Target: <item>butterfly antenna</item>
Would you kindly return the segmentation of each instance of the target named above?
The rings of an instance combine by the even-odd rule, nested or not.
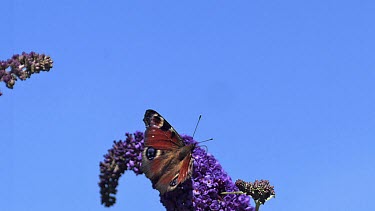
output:
[[[211,138],[209,139],[203,141],[197,143],[200,143],[207,142],[213,140],[213,138]]]
[[[200,115],[198,119],[197,123],[192,136],[194,139],[194,136],[195,134],[199,123],[202,115]]]
[[[199,142],[198,143],[198,144],[202,144],[201,143],[213,140],[213,138],[212,138]],[[206,150],[205,150],[207,154],[208,150],[208,147],[206,145],[202,145],[200,146],[206,148]]]

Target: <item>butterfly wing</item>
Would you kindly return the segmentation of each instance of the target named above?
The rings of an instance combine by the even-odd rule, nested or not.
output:
[[[169,170],[164,171],[164,173],[156,183],[153,183],[155,188],[162,194],[166,193],[165,192],[174,190],[178,185],[182,183],[191,176],[192,162],[191,155],[188,155],[181,161],[174,163],[175,164],[170,166],[173,167],[168,169]]]
[[[175,129],[158,113],[155,111],[150,109],[145,112],[143,120],[146,126],[145,139],[145,146],[151,146],[158,149],[164,149],[177,148],[185,146],[185,145],[182,139]]]
[[[178,181],[177,182],[178,184],[182,183],[187,179],[191,177],[193,164],[193,160],[190,152],[190,155],[185,157],[181,163],[180,164],[180,169],[178,177]],[[188,149],[192,151],[195,146],[196,145],[190,145]]]
[[[175,129],[158,113],[153,110],[148,110],[145,112],[144,121],[146,126],[145,137],[145,148],[142,157],[142,169],[148,179],[149,178],[152,182],[154,187],[162,194],[168,191],[175,189],[177,185],[185,181],[190,175],[192,164],[191,153],[195,146],[196,145],[185,145],[182,139]]]

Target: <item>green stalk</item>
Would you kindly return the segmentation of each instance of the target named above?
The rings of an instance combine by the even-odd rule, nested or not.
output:
[[[235,192],[223,192],[220,194],[245,194],[241,191],[237,191]]]
[[[256,205],[255,210],[255,211],[259,211],[259,210],[261,203],[254,200]]]

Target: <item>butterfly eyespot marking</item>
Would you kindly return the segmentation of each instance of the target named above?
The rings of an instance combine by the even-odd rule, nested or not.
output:
[[[172,187],[173,187],[177,185],[178,175],[168,184]]]
[[[153,116],[154,120],[153,118],[153,124],[159,127],[161,127],[164,123],[163,119],[159,116],[155,115]]]
[[[148,147],[146,151],[146,156],[148,160],[152,160],[156,157],[157,151],[157,150],[152,147]]]

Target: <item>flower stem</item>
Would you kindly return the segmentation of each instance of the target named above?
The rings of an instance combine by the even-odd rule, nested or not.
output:
[[[255,211],[259,211],[259,210],[261,203],[257,201],[255,201],[256,207],[255,206]]]
[[[220,194],[245,194],[241,191],[237,191],[235,192],[223,192]]]

